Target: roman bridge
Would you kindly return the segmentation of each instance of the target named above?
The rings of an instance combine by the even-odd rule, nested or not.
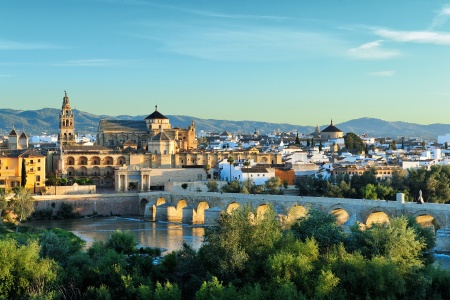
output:
[[[146,218],[156,221],[180,222],[191,224],[215,225],[222,212],[230,212],[242,205],[251,205],[260,215],[272,206],[275,210],[280,220],[289,222],[305,215],[309,209],[314,208],[335,215],[339,224],[352,225],[358,222],[367,226],[373,223],[383,223],[394,217],[398,217],[403,215],[414,218],[423,226],[429,226],[433,225],[435,229],[450,227],[450,205],[426,203],[421,204],[404,201],[404,195],[400,193],[396,195],[396,201],[336,198],[291,196],[279,195],[270,195],[203,193],[147,192],[149,193],[139,193],[139,212]]]

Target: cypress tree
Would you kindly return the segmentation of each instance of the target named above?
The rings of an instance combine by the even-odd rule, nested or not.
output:
[[[27,178],[26,179],[27,174],[26,169],[25,159],[23,157],[22,161],[22,165],[21,178],[21,186],[24,187],[26,186]]]

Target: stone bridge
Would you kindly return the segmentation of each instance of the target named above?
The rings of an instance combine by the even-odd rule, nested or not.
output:
[[[450,227],[450,205],[425,203],[421,204],[404,201],[404,195],[400,193],[396,195],[396,201],[337,198],[310,197],[275,195],[259,195],[208,193],[186,193],[151,192],[147,193],[139,193],[139,212],[151,220],[159,221],[180,222],[191,224],[215,225],[222,212],[230,212],[240,206],[249,204],[257,210],[257,214],[263,213],[272,206],[281,220],[289,222],[305,215],[310,208],[315,208],[331,214],[335,215],[339,224],[352,225],[358,222],[367,226],[373,223],[380,223],[385,222],[394,217],[398,217],[403,215],[414,218],[423,226],[432,226],[436,229]]]

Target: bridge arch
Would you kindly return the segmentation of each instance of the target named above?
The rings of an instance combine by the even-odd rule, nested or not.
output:
[[[143,198],[142,198],[139,203],[139,214],[141,215],[145,215],[145,209],[147,205],[150,202],[147,199]]]
[[[293,222],[300,218],[305,217],[308,211],[305,207],[299,204],[296,204],[294,205],[288,209],[287,216],[288,221]]]
[[[232,202],[230,203],[229,203],[226,209],[226,213],[231,214],[232,212],[240,207],[240,204],[236,202]]]
[[[348,211],[343,205],[339,203],[340,204],[334,205],[328,210],[328,213],[336,217],[336,222],[338,225],[342,225],[346,223],[349,220],[350,216],[350,215]]]
[[[380,224],[389,223],[389,215],[387,211],[381,208],[377,207],[378,208],[373,208],[367,212],[367,218],[365,219],[365,223],[366,227],[371,227],[374,223],[376,224]]]
[[[266,204],[262,204],[258,206],[256,210],[256,217],[257,219],[261,219],[265,217],[265,216],[271,209],[272,208],[268,205]]]
[[[194,223],[200,224],[204,224],[205,214],[205,210],[209,209],[210,208],[209,204],[205,201],[200,201],[202,202],[199,202],[197,207],[195,216]]]
[[[417,223],[423,227],[431,227],[435,231],[441,228],[444,224],[444,223],[440,218],[425,210],[423,210],[415,213],[414,213],[412,217],[414,218]]]

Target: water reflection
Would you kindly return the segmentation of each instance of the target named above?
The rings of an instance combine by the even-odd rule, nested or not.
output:
[[[112,217],[106,218],[87,218],[71,220],[50,220],[27,222],[27,226],[50,228],[58,228],[72,232],[86,241],[86,247],[89,247],[95,241],[105,241],[115,230],[128,231],[135,235],[136,239],[140,246],[157,247],[167,249],[167,253],[175,250],[179,250],[182,246],[183,242],[198,250],[203,243],[204,228],[198,227],[194,227],[182,224],[167,223],[142,221],[137,219]]]

